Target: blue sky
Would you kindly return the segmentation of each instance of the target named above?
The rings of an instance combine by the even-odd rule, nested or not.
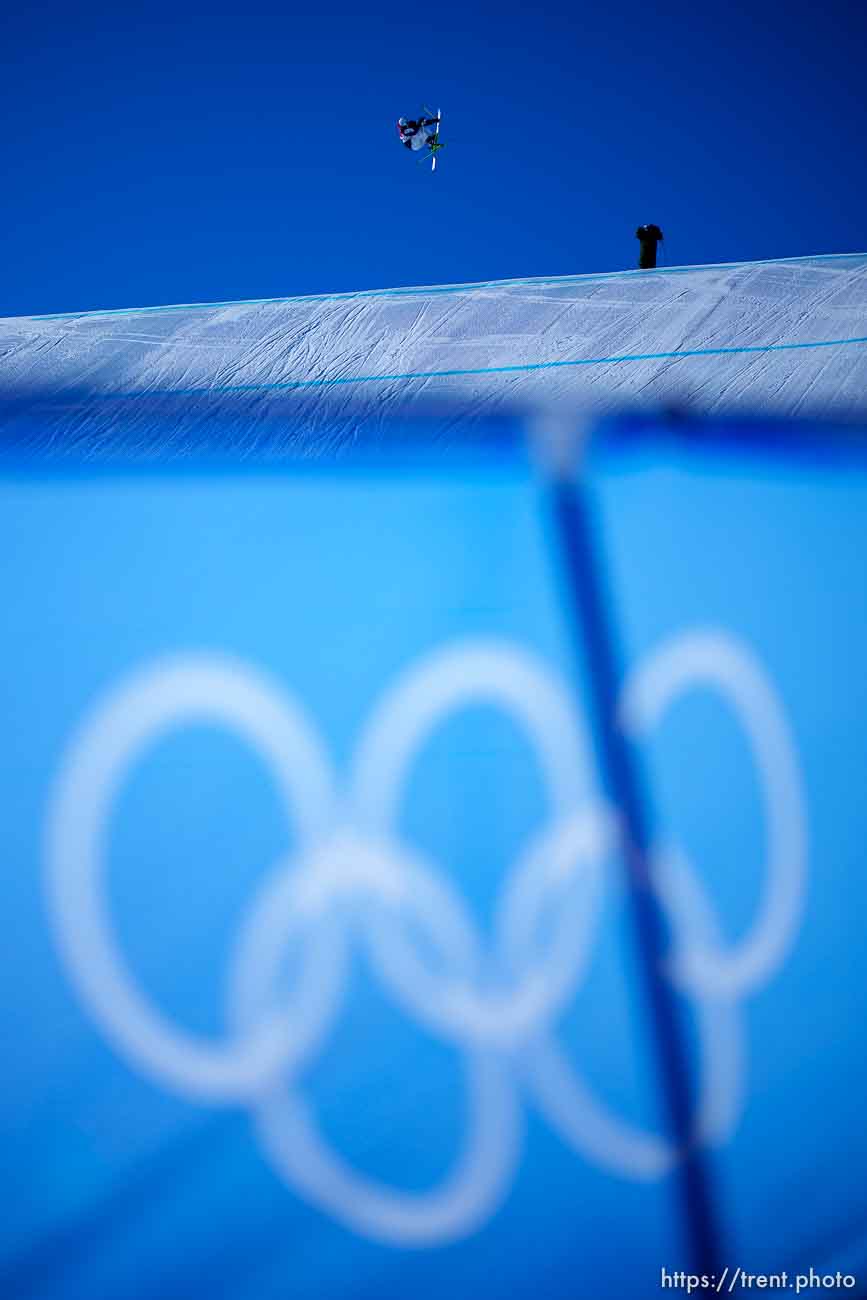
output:
[[[867,10],[848,1],[708,6],[677,0],[656,10],[634,0],[583,5],[446,3],[426,8],[344,5],[269,6],[158,0],[146,5],[38,5],[1,18],[4,191],[0,315],[268,296],[627,268],[636,264],[635,225],[656,220],[666,231],[665,259],[682,264],[861,250],[865,243],[863,50],[867,47]],[[395,142],[394,119],[424,101],[443,106],[446,152],[434,177]]]

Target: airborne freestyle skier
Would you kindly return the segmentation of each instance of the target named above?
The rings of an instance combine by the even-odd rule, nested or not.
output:
[[[406,148],[417,152],[427,148],[432,160],[432,171],[436,166],[436,154],[443,146],[438,137],[441,113],[437,112],[436,116],[423,116],[425,112],[429,113],[430,109],[424,109],[422,115],[415,119],[398,118],[397,129],[401,142]]]
[[[400,117],[397,123],[397,127],[400,139],[406,148],[416,151],[421,149],[428,145],[435,133],[439,119],[435,117],[412,119]]]

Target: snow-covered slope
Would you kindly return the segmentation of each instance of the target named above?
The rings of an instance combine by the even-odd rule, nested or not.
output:
[[[833,417],[864,409],[867,390],[867,253],[750,263],[483,283],[196,306],[179,306],[0,320],[0,391],[7,434],[12,438],[95,453],[119,444],[142,451],[185,452],[216,438],[224,445],[280,451],[301,446],[308,451],[345,442],[361,426],[406,408],[420,412],[441,401],[451,405],[463,428],[472,419],[564,402],[577,411],[600,411],[678,400],[699,413],[749,412]]]

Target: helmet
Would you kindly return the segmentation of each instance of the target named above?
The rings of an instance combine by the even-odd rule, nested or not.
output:
[[[398,125],[402,127],[407,125],[408,121],[405,117],[400,117],[398,120]]]

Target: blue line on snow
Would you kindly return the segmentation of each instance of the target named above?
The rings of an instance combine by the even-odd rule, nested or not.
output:
[[[676,359],[700,356],[754,354],[814,348],[835,347],[867,343],[867,336],[831,340],[710,348],[566,360],[514,364],[502,366],[377,375],[368,375],[177,389],[155,389],[150,391],[93,394],[91,400],[125,400],[166,396],[178,397],[224,393],[248,393],[289,390],[377,382],[387,382],[539,371],[556,368],[618,364],[629,362]]]

